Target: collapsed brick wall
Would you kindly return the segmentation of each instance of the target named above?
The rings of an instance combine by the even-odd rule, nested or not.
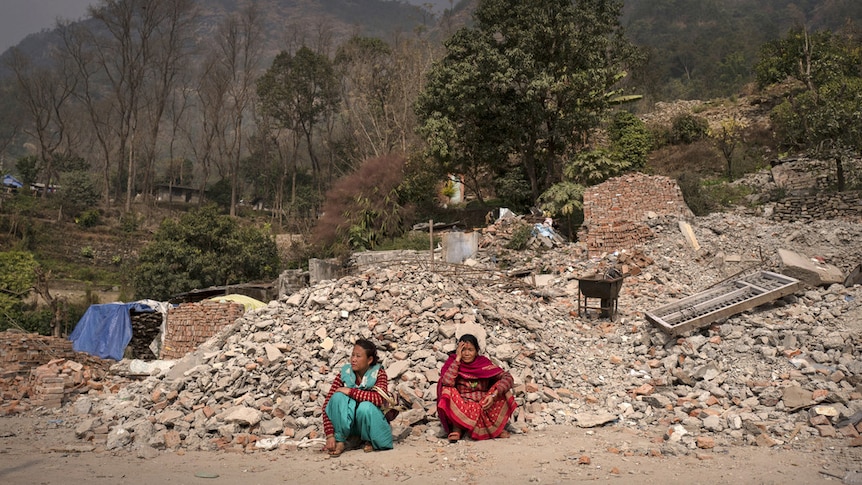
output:
[[[788,197],[776,203],[771,216],[773,220],[786,222],[843,219],[862,222],[862,192],[843,192],[838,193]]]
[[[16,374],[27,374],[32,369],[56,359],[67,359],[74,360],[78,353],[73,350],[73,343],[66,339],[35,334],[11,331],[0,332],[0,367],[3,375]]]
[[[177,359],[194,350],[202,343],[233,322],[244,314],[244,305],[232,302],[222,303],[208,300],[195,303],[185,303],[169,310],[164,342],[160,358],[165,359]]]
[[[584,194],[584,222],[579,232],[579,239],[586,243],[588,252],[593,255],[625,249],[630,249],[654,236],[644,221],[651,211],[658,216],[669,216],[692,217],[692,213],[685,203],[680,188],[673,179],[662,176],[651,176],[641,173],[632,173],[611,179],[601,184],[588,188]]]
[[[68,339],[7,330],[0,333],[0,415],[29,410],[33,406],[58,407],[67,400],[72,393],[85,393],[91,389],[100,389],[102,380],[113,360],[101,359],[83,352],[74,352],[73,343]],[[29,397],[29,403],[25,404],[23,400]]]

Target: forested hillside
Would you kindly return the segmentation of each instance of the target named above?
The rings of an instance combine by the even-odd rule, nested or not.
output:
[[[811,0],[626,0],[622,23],[631,41],[647,50],[648,59],[643,69],[635,71],[635,86],[652,100],[697,99],[732,96],[754,79],[753,67],[758,58],[760,47],[765,43],[779,38],[795,27],[804,27],[812,31],[823,30],[862,29],[862,2],[847,0],[829,1]]]
[[[297,258],[341,256],[400,240],[415,222],[435,218],[444,210],[509,208],[521,213],[535,209],[577,226],[584,189],[630,171],[661,171],[649,162],[659,157],[690,176],[685,191],[695,195],[764,165],[777,155],[811,153],[834,161],[838,191],[853,181],[842,169],[862,146],[862,39],[854,24],[860,9],[856,1],[790,2],[655,0],[632,1],[508,0],[461,1],[436,18],[427,10],[400,1],[200,0],[100,0],[86,21],[60,25],[52,32],[32,36],[0,58],[0,158],[2,173],[17,176],[23,186],[4,194],[0,223],[2,248],[26,252],[11,259],[55,271],[54,276],[89,275],[80,279],[130,285],[135,273],[148,263],[150,291],[156,283],[165,294],[212,282],[234,283],[252,274],[241,251],[225,250],[244,271],[220,271],[231,265],[200,260],[194,245],[225,247],[188,237],[161,219],[203,209],[199,227],[213,226],[218,214],[268,235],[298,233],[309,243]],[[67,268],[46,245],[61,227],[119,236],[122,250],[101,258],[99,251],[83,245],[75,259],[108,261],[113,278]],[[650,116],[659,102],[692,98],[706,100],[665,120]],[[709,211],[731,199],[718,195],[716,204],[700,204]],[[139,249],[134,243],[152,238],[154,246]],[[183,281],[162,279],[161,274],[186,275]],[[277,264],[267,264],[267,277],[278,272]],[[756,117],[739,116],[756,104]],[[128,294],[148,288],[139,280]],[[247,240],[241,231],[230,242]]]

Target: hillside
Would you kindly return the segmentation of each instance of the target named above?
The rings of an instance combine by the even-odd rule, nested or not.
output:
[[[382,0],[365,0],[358,2],[347,0],[261,0],[256,3],[263,19],[262,33],[265,39],[264,58],[269,62],[279,51],[297,43],[308,43],[312,45],[325,41],[336,45],[352,35],[357,34],[387,38],[397,32],[409,33],[421,26],[429,27],[429,23],[433,22],[433,16],[422,8],[402,1]],[[226,16],[240,12],[244,2],[237,0],[197,0],[193,28],[197,44],[202,47],[208,46]],[[46,57],[61,40],[56,29],[31,34],[15,47],[36,62],[47,62]],[[12,48],[0,55],[0,78],[8,76],[10,72],[5,64],[10,58]],[[91,18],[81,22],[89,28],[97,25]]]
[[[813,31],[823,29],[836,31],[843,28],[857,28],[862,16],[862,2],[847,1],[825,2],[814,0],[706,0],[625,0],[621,22],[630,40],[642,48],[647,57],[646,64],[631,71],[631,86],[652,101],[666,101],[676,99],[705,99],[735,95],[751,80],[751,69],[763,43],[779,38],[792,28],[802,25]],[[261,0],[258,4],[265,19],[266,59],[300,40],[314,44],[328,38],[335,45],[354,33],[386,39],[396,33],[410,33],[419,28],[444,34],[471,22],[470,14],[478,0],[407,0],[367,0],[360,2],[345,0]],[[238,12],[243,2],[236,0],[199,1],[195,31],[199,44],[206,45],[220,21],[229,14]],[[17,47],[33,59],[46,55],[59,40],[55,31],[44,31],[27,36]],[[0,61],[0,79],[9,74]],[[11,54],[8,50],[0,55],[2,61]]]

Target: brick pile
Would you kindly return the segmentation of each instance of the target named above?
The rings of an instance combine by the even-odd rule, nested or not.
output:
[[[843,193],[819,194],[807,196],[794,196],[785,198],[775,204],[772,215],[773,220],[785,222],[844,219],[854,221],[862,221],[862,192],[841,192]]]
[[[237,303],[223,303],[212,301],[202,301],[202,302],[182,304],[175,308],[170,309],[168,313],[168,323],[161,355],[161,359],[177,359],[194,350],[201,344],[221,330],[232,324],[245,313],[244,305]]]
[[[72,394],[86,394],[92,390],[99,391],[106,387],[105,381],[111,360],[102,360],[83,353],[75,353],[76,360],[69,360],[62,358],[51,360],[44,364],[30,369],[28,376],[16,375],[6,378],[0,378],[0,414],[10,414],[28,410],[35,405],[49,408],[58,408],[72,400]],[[115,393],[118,388],[117,382],[107,386]]]
[[[45,365],[32,370],[30,382],[30,397],[32,405],[39,405],[50,408],[58,408],[62,406],[64,397],[65,379],[59,375],[53,365]]]
[[[693,216],[685,203],[680,188],[673,179],[661,176],[651,176],[641,173],[632,173],[611,179],[601,184],[588,188],[584,194],[584,223],[579,233],[579,239],[586,243],[589,254],[594,255],[625,249],[630,249],[653,237],[653,233],[644,222],[650,213],[660,216],[672,215],[689,218]]]

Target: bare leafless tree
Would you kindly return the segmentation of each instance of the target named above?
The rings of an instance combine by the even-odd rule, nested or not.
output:
[[[91,127],[97,138],[103,160],[104,199],[106,206],[110,202],[112,168],[116,167],[119,173],[125,176],[125,209],[129,212],[135,188],[136,159],[143,159],[146,173],[153,162],[162,114],[183,57],[184,36],[192,14],[193,0],[101,0],[89,9],[95,24],[67,24],[60,29],[63,36],[63,47],[78,78],[78,88],[74,95],[85,107]],[[121,193],[118,177],[115,193]]]
[[[20,96],[19,100],[26,109],[28,118],[23,131],[35,142],[41,167],[39,172],[45,185],[42,195],[46,197],[50,186],[58,177],[56,163],[69,155],[68,117],[66,113],[71,97],[76,85],[76,79],[63,63],[48,64],[44,67],[35,67],[28,57],[17,48],[13,48],[7,64],[14,74]]]
[[[140,151],[143,155],[144,176],[142,186],[142,193],[146,195],[152,192],[155,176],[155,163],[159,154],[159,136],[168,103],[186,64],[192,32],[192,23],[195,4],[192,0],[165,0],[158,2],[149,2],[150,6],[146,10],[146,15],[153,18],[143,23],[155,25],[149,48],[151,61],[147,67],[147,74],[143,93],[140,119],[141,124]],[[126,210],[130,209],[128,196]]]
[[[230,215],[235,216],[238,199],[240,162],[247,150],[244,141],[249,135],[248,125],[252,117],[255,95],[255,80],[260,76],[263,39],[261,17],[256,3],[252,2],[235,15],[228,16],[220,27],[216,40],[217,50],[221,63],[219,67],[224,73],[228,81],[225,101],[229,125],[223,133],[222,145],[227,163],[231,189]]]

